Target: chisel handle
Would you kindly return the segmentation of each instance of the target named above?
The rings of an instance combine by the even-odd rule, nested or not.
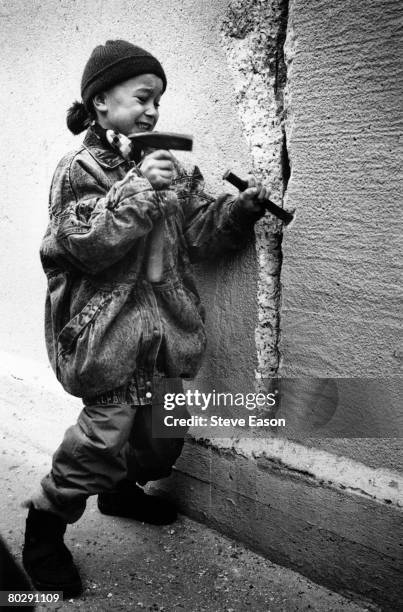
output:
[[[271,213],[283,221],[286,226],[294,219],[294,215],[288,211],[278,206],[271,201],[267,199],[261,201],[261,204]],[[242,179],[230,171],[228,169],[223,176],[223,180],[226,180],[234,186],[241,192],[245,191],[248,187],[248,181]]]

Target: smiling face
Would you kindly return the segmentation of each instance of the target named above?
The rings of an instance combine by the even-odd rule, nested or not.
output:
[[[158,108],[163,89],[162,79],[153,74],[143,74],[129,79],[94,97],[93,103],[100,125],[106,129],[114,129],[127,136],[134,133],[139,133],[153,130],[158,120],[159,114]]]

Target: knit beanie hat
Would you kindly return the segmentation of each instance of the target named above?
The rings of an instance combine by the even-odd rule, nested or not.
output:
[[[117,84],[136,76],[149,73],[154,74],[162,79],[164,92],[167,85],[166,76],[160,62],[150,53],[143,49],[124,40],[108,40],[105,44],[95,47],[84,69],[81,82],[81,94],[83,102],[74,102],[67,112],[67,127],[75,134],[82,132],[91,123],[92,100],[95,95],[112,87]]]

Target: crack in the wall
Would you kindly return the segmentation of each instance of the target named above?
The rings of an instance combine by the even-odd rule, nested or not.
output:
[[[287,81],[287,68],[284,56],[284,45],[287,33],[288,11],[288,0],[233,0],[229,5],[222,27],[222,40],[228,62],[234,77],[237,105],[252,158],[251,172],[262,179],[270,187],[272,200],[281,206],[287,186],[290,172],[284,121],[284,91]],[[276,374],[280,363],[279,347],[281,286],[280,279],[282,256],[281,246],[282,238],[282,223],[267,213],[256,226],[256,248],[258,267],[258,322],[255,332],[257,355],[256,378],[266,378]]]
[[[287,69],[284,56],[284,46],[287,32],[288,16],[288,0],[284,0],[281,4],[281,10],[279,18],[279,25],[276,46],[276,77],[274,85],[275,94],[279,94],[279,105],[283,111],[283,91],[286,84],[287,76]]]
[[[283,172],[283,188],[284,196],[288,186],[288,182],[290,178],[291,172],[290,160],[289,160],[287,144],[287,138],[285,128],[283,124],[283,137],[282,158],[281,160]]]

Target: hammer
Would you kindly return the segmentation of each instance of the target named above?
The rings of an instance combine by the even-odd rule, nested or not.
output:
[[[294,219],[294,215],[288,211],[278,206],[269,200],[266,199],[261,202],[268,211],[283,221],[286,226]],[[240,191],[245,191],[248,187],[248,182],[240,178],[229,170],[227,170],[223,176],[223,180],[226,180],[234,186]]]
[[[191,151],[193,144],[193,137],[189,135],[174,133],[152,132],[145,132],[136,134],[129,135],[130,140],[135,144],[139,144],[145,147],[168,150],[168,149],[175,150]],[[163,267],[164,224],[164,219],[160,218],[154,225],[150,235],[150,240],[149,253],[147,265],[147,279],[151,282],[158,282],[162,279]]]

